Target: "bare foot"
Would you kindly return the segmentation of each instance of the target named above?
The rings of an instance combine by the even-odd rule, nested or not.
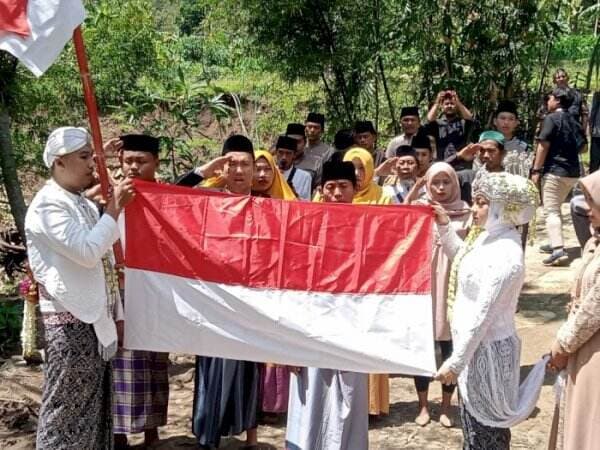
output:
[[[258,444],[257,428],[252,428],[254,429],[250,429],[246,430],[246,442],[244,448],[256,448]]]
[[[415,419],[415,423],[420,426],[423,427],[427,425],[430,421],[431,420],[428,409],[426,408],[421,408],[419,414]]]

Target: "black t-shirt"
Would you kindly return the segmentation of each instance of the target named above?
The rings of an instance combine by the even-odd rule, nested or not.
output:
[[[435,121],[427,123],[424,127],[425,134],[433,136],[436,142],[436,161],[447,161],[457,170],[468,169],[472,167],[472,162],[463,161],[455,158],[456,153],[469,143],[474,129],[474,121],[458,118],[450,120],[444,117],[441,117]]]
[[[540,140],[549,142],[549,150],[544,165],[543,172],[552,174],[563,177],[580,177],[579,151],[582,137],[581,127],[573,116],[566,112],[560,110],[548,114],[544,119],[539,136]]]
[[[584,111],[583,106],[583,99],[582,95],[579,90],[573,88],[569,88],[569,91],[573,99],[572,105],[568,108],[568,111],[577,121],[581,123],[581,116]]]
[[[589,116],[589,111],[586,99],[585,97],[578,89],[569,87],[567,89],[572,98],[572,102],[567,111],[581,124],[582,116]],[[542,121],[545,116],[549,113],[546,101],[543,101],[538,109],[537,114],[539,120]]]

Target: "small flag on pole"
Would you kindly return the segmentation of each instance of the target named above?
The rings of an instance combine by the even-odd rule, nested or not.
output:
[[[85,20],[85,10],[81,0],[4,0],[0,6],[2,8],[0,18],[0,50],[4,50],[12,54],[37,76],[41,76],[59,56],[65,45],[72,37],[74,29]]]

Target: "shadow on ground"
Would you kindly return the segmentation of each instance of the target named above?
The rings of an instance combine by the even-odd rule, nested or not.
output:
[[[556,380],[556,374],[546,370],[543,386],[553,386]],[[520,381],[524,380],[529,374],[535,365],[527,365],[525,366],[521,366],[520,373]]]
[[[388,428],[396,428],[406,424],[414,425],[414,420],[418,413],[418,401],[403,401],[390,403],[390,411],[389,415],[385,416],[370,417],[369,426],[369,430],[382,430]],[[438,402],[430,401],[429,410],[432,420],[437,420],[440,414],[440,406]],[[460,423],[459,411],[457,405],[452,405],[450,412],[450,416],[455,424]]]
[[[570,300],[570,296],[568,292],[550,292],[546,293],[534,292],[529,293],[525,292],[520,294],[519,303],[519,313],[526,318],[530,316],[540,316],[544,323],[559,321],[563,321],[567,318],[566,306]]]
[[[165,450],[176,448],[184,448],[199,449],[197,441],[193,438],[186,435],[181,435],[179,436],[174,436],[161,440],[159,444],[152,447],[152,449]],[[235,438],[226,438],[221,441],[220,450],[233,450],[242,449],[245,445],[245,441]],[[263,442],[259,442],[258,450],[276,450],[276,447],[270,444]],[[132,449],[137,449],[139,450],[147,448],[142,444],[129,447]]]

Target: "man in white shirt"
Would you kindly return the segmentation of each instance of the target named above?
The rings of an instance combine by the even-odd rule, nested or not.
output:
[[[412,145],[412,138],[416,135],[419,130],[421,122],[420,121],[419,110],[417,106],[411,106],[401,108],[401,119],[400,119],[403,132],[402,134],[393,138],[389,143],[387,147],[385,156],[389,159],[395,157],[395,152],[398,147],[402,145],[406,145],[408,146]]]
[[[312,178],[309,173],[296,167],[294,162],[298,146],[298,141],[292,137],[286,136],[279,136],[276,145],[275,157],[278,166],[281,171],[283,176],[300,199],[305,200],[311,200],[311,196],[312,192],[311,188]]]
[[[52,177],[36,195],[27,212],[25,223],[29,260],[34,279],[39,285],[40,303],[46,334],[46,362],[44,368],[45,381],[39,418],[36,449],[112,448],[112,392],[110,359],[117,350],[117,329],[115,322],[123,319],[116,275],[113,267],[111,246],[119,237],[117,219],[122,209],[134,196],[132,181],[128,179],[116,186],[101,218],[93,203],[81,195],[94,181],[94,162],[89,133],[84,128],[65,127],[55,130],[49,137],[44,152],[44,161]]]

